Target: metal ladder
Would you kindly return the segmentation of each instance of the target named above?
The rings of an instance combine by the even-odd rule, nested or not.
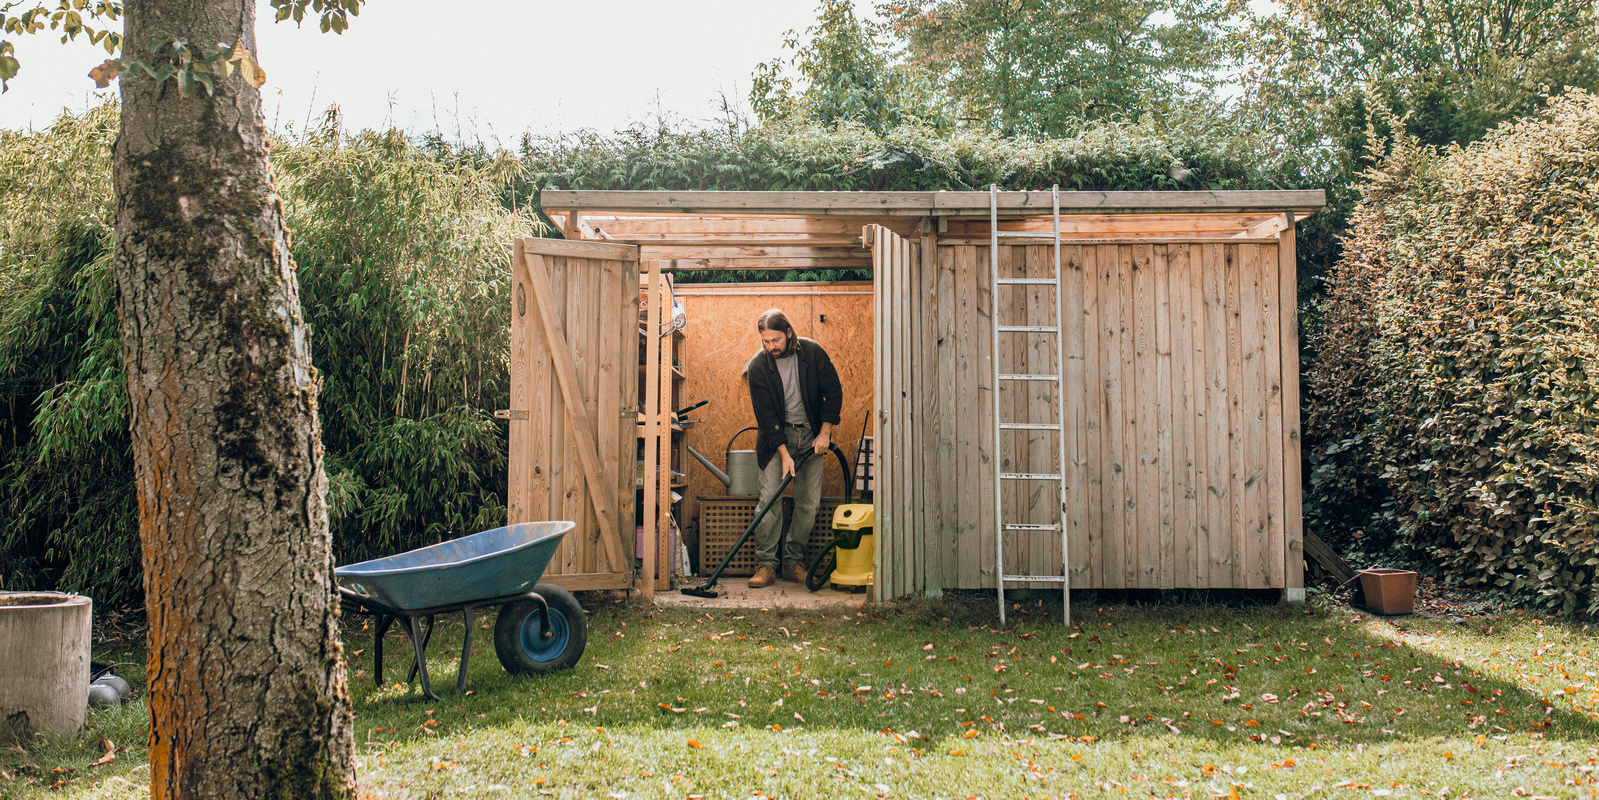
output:
[[[1069,558],[1066,518],[1066,452],[1062,377],[1065,371],[1065,355],[1061,333],[1061,255],[1059,187],[1052,187],[1053,232],[1049,234],[999,230],[998,200],[999,192],[996,184],[991,184],[990,242],[992,342],[994,346],[992,391],[994,434],[996,553],[997,591],[1000,623],[1006,620],[1005,582],[1061,583],[1064,623],[1071,626]],[[1047,575],[1010,574],[1005,567],[1006,537],[1010,532],[1058,531],[1060,535],[1061,568],[1059,574]],[[1051,473],[1005,472],[1001,471],[1003,444],[1000,433],[1007,430],[1042,430],[1055,432],[1058,448],[1056,471]],[[1002,420],[999,408],[1000,381],[1021,382],[1041,381],[1054,383],[1057,388],[1055,422]],[[1055,337],[1057,357],[1056,373],[1005,374],[1000,372],[998,352],[1001,334],[1046,335]],[[1059,487],[1059,521],[1055,523],[1019,523],[1007,521],[1004,486],[1007,481],[1033,482],[1054,481]],[[999,323],[1000,295],[1003,286],[1048,286],[1054,289],[1053,302],[1055,325],[1003,325]],[[1054,247],[1054,274],[1052,278],[1001,278],[999,274],[999,248],[1001,239],[1051,241]]]

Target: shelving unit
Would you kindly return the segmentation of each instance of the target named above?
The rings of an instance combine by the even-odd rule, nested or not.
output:
[[[670,426],[672,438],[670,446],[672,478],[671,487],[674,491],[684,490],[689,486],[685,469],[687,455],[684,446],[685,427],[680,424],[674,412]],[[682,386],[687,378],[679,365],[671,366],[670,397],[666,405],[668,409],[682,408],[686,403],[682,395]],[[686,341],[686,335],[680,330],[674,330],[670,336],[662,338],[661,345],[663,368],[666,357],[676,359]],[[638,461],[642,464],[645,444],[648,436],[643,416],[648,411],[641,401],[638,429],[639,451]],[[638,368],[639,394],[641,398],[647,397],[646,374],[648,365],[640,364]],[[641,492],[645,484],[641,466],[635,482]]]

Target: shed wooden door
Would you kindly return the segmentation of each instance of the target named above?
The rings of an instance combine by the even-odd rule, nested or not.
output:
[[[511,410],[507,496],[509,522],[571,520],[576,523],[547,569],[543,580],[571,590],[630,588],[633,584],[634,493],[637,407],[637,384],[634,373],[639,341],[637,314],[639,299],[638,250],[637,246],[534,238],[518,240],[515,247],[511,318]]]

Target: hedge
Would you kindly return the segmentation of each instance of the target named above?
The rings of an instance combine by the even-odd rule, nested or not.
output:
[[[1307,374],[1307,451],[1316,461],[1309,501],[1312,528],[1348,544],[1357,530],[1408,548],[1438,570],[1468,584],[1498,587],[1560,610],[1599,611],[1599,366],[1599,99],[1579,91],[1555,100],[1536,117],[1503,126],[1471,146],[1439,152],[1404,139],[1368,179],[1343,256],[1331,276],[1323,323],[1314,338],[1318,354]]]

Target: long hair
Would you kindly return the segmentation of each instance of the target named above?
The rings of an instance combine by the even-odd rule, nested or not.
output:
[[[793,355],[796,349],[798,337],[785,313],[779,309],[773,308],[762,313],[758,319],[756,326],[758,332],[767,331],[776,331],[786,334],[786,344],[781,357],[787,357]]]

